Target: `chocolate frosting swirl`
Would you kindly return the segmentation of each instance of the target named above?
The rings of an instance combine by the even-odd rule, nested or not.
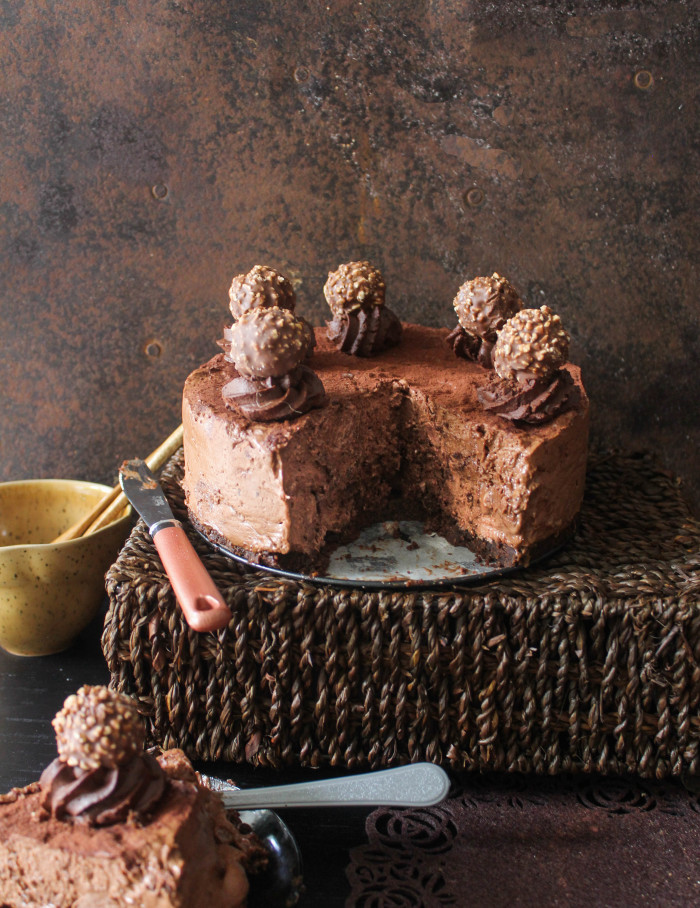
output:
[[[532,380],[525,384],[511,383],[495,378],[491,385],[479,391],[479,399],[485,409],[511,421],[529,424],[540,424],[551,420],[571,405],[577,393],[577,389],[570,374],[561,370],[544,380]]]
[[[147,754],[138,754],[123,766],[86,769],[69,765],[59,758],[53,761],[43,772],[40,781],[42,792],[41,805],[60,820],[75,820],[99,827],[123,822],[131,813],[143,818],[164,794],[167,780],[165,774],[154,757]]]
[[[313,370],[304,365],[299,365],[286,375],[261,379],[256,379],[239,376],[227,383],[221,391],[226,405],[240,411],[252,421],[268,422],[294,418],[312,409],[323,406],[326,400],[326,394],[323,384]]]
[[[340,312],[327,326],[327,334],[330,341],[342,352],[361,357],[370,357],[399,344],[402,332],[402,325],[397,316],[385,306],[373,306],[369,311],[359,310]]]
[[[492,352],[495,342],[476,336],[459,325],[450,332],[445,340],[457,357],[477,362],[488,369],[492,368]]]

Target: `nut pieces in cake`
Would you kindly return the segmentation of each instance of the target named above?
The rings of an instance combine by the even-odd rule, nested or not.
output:
[[[328,324],[328,337],[338,350],[356,356],[370,357],[399,343],[402,331],[400,320],[385,304],[385,283],[380,271],[367,261],[360,261],[341,264],[335,272],[330,272],[324,288],[324,293],[333,317]]]
[[[230,354],[240,368],[236,373],[220,354],[190,374],[183,393],[184,485],[186,507],[193,523],[206,537],[252,562],[305,573],[325,571],[334,548],[377,521],[414,514],[454,545],[464,545],[504,567],[526,563],[552,541],[565,538],[580,504],[588,422],[588,404],[577,367],[567,363],[548,381],[503,381],[493,369],[456,357],[445,344],[446,330],[404,323],[400,343],[375,359],[362,360],[371,350],[354,342],[379,336],[374,316],[387,312],[384,283],[371,265],[351,262],[330,275],[325,290],[334,318],[325,331],[317,329],[318,347],[311,362],[330,399],[329,407],[296,416],[316,401],[302,400],[296,371],[277,376],[281,369],[259,367],[262,337],[239,334],[246,325],[264,324],[279,309],[247,315],[233,327]],[[505,280],[495,275],[468,284],[471,312],[480,291],[484,307],[479,330],[493,338],[498,324],[505,333],[510,311],[516,327],[523,304]],[[534,345],[528,346],[528,332],[517,342],[518,355],[530,354],[536,370],[551,359],[546,345],[540,356],[538,343],[550,337],[537,316],[523,316]],[[516,424],[520,421],[539,423],[533,432]],[[553,420],[562,403],[569,408]]]
[[[274,307],[294,311],[296,303],[296,295],[291,281],[279,272],[268,266],[258,264],[245,274],[240,274],[233,278],[229,291],[229,305],[232,316],[236,320],[251,310]]]
[[[0,796],[0,904],[6,908],[142,906],[153,908],[181,908],[204,905],[214,908],[245,908],[249,887],[248,873],[257,875],[269,865],[267,849],[249,827],[244,827],[235,812],[227,812],[219,795],[203,785],[185,754],[174,748],[157,757],[143,752],[143,726],[133,701],[102,686],[85,686],[67,699],[54,721],[60,750],[71,760],[71,765],[59,756],[44,770],[39,781]]]
[[[86,685],[68,697],[52,722],[56,735],[57,747],[60,759],[68,765],[85,770],[95,769],[102,766],[112,768],[126,763],[135,754],[142,752],[145,739],[145,730],[143,722],[132,699],[111,691],[107,687]]]

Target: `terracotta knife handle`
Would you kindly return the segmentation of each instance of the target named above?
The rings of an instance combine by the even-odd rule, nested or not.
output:
[[[175,595],[181,607],[188,625],[194,630],[200,632],[214,631],[225,627],[232,617],[231,612],[190,542],[181,526],[169,525],[157,530],[152,537],[172,586]]]

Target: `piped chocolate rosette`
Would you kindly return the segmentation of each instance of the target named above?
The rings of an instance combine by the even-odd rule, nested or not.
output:
[[[254,310],[274,308],[284,309],[295,314],[296,306],[296,295],[292,282],[285,276],[271,267],[258,264],[245,274],[240,274],[234,277],[229,289],[229,308],[235,324],[241,317]],[[306,355],[310,355],[315,345],[315,338],[312,326],[304,319],[297,316],[304,329],[307,342]],[[224,339],[218,343],[227,352],[231,344],[232,328],[227,326],[224,330]]]
[[[53,720],[59,756],[43,771],[40,781],[42,806],[60,820],[81,822],[97,826],[109,825],[124,821],[129,815],[142,819],[153,809],[165,791],[167,777],[154,757],[144,752],[145,728],[133,701],[102,686],[86,685],[67,698],[62,708]]]
[[[484,276],[476,277],[462,284],[453,302],[459,324],[448,336],[446,340],[458,357],[478,362],[486,368],[492,368],[492,353],[499,331],[508,320],[524,307],[518,293],[508,280],[495,272],[490,277]]]
[[[547,305],[537,309],[523,309],[506,322],[500,331],[492,352],[493,365],[496,376],[490,385],[479,393],[479,399],[486,409],[514,422],[534,424],[545,422],[555,417],[567,407],[576,389],[569,373],[562,369],[568,358],[569,336],[562,326],[560,318]]]
[[[230,344],[225,357],[235,364],[238,375],[224,386],[222,393],[226,405],[240,411],[252,421],[267,422],[295,418],[312,409],[322,406],[327,400],[322,382],[311,368],[303,364],[309,346],[304,325],[288,310],[274,307],[251,310],[243,314],[232,326]]]
[[[340,265],[336,272],[330,272],[324,287],[324,294],[333,317],[327,325],[327,334],[330,341],[342,352],[361,357],[370,357],[398,344],[401,338],[402,328],[400,320],[385,304],[385,283],[380,271],[365,260]]]

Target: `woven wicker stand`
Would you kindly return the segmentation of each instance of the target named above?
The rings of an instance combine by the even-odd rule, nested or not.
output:
[[[576,771],[627,772],[656,777],[700,773],[700,525],[688,513],[674,480],[644,458],[614,456],[591,460],[580,530],[571,545],[546,563],[505,580],[433,593],[366,592],[285,581],[240,567],[193,536],[193,542],[234,612],[230,626],[217,634],[195,635],[184,623],[148,532],[140,521],[106,577],[110,601],[102,643],[115,688],[139,699],[154,744],[182,747],[192,758],[252,763],[277,767],[292,764],[374,768],[426,758],[459,769],[554,773]],[[182,452],[167,465],[161,479],[177,515],[185,518],[181,488]]]

